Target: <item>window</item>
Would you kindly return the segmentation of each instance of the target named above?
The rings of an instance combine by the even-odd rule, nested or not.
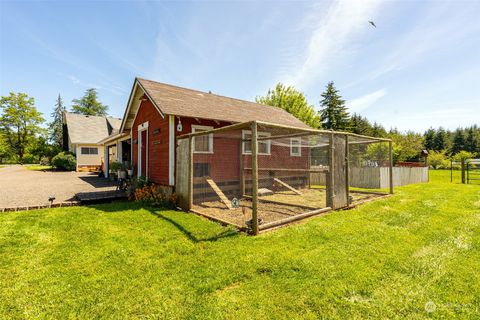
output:
[[[194,166],[193,171],[194,171],[193,176],[196,177],[209,177],[210,175],[210,167],[209,163],[194,163]]]
[[[213,134],[208,134],[210,135],[205,135],[193,137],[193,148],[195,153],[213,153]],[[192,125],[192,133],[208,131],[213,129],[213,127]]]
[[[81,154],[84,155],[98,155],[98,148],[94,147],[81,147]]]
[[[299,138],[291,138],[290,143],[290,155],[293,156],[301,156],[301,139]]]
[[[243,154],[251,154],[251,137],[252,139],[251,131],[245,130],[242,132],[243,144]],[[271,147],[271,141],[266,139],[261,139],[256,141],[258,141],[258,154],[261,155],[270,155]],[[258,138],[263,138],[270,137],[270,133],[266,132],[258,132]]]

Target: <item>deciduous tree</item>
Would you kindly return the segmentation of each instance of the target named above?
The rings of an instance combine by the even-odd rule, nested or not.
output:
[[[0,118],[0,129],[4,134],[11,150],[18,156],[18,159],[21,163],[25,154],[25,150],[27,146],[36,136],[41,130],[40,124],[45,121],[44,120],[41,114],[35,107],[34,99],[23,93],[15,93],[11,92],[9,96],[5,96],[0,99],[0,107],[3,112]]]
[[[265,97],[260,96],[255,98],[256,102],[262,104],[279,107],[287,111],[306,124],[313,128],[321,128],[321,123],[320,118],[313,106],[309,104],[303,93],[297,90],[292,86],[286,86],[279,82],[274,89],[269,89]]]

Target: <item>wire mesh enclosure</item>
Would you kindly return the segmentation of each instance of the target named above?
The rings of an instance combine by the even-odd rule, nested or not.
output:
[[[247,122],[217,129],[189,134],[178,138],[177,160],[176,193],[183,208],[254,233],[334,209],[344,208],[388,192],[393,192],[391,181],[391,142],[386,139],[372,138],[346,133],[289,127],[262,122]]]

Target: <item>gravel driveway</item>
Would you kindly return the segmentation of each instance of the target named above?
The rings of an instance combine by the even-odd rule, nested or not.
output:
[[[54,195],[56,199],[54,203],[74,200],[75,193],[82,192],[115,190],[116,184],[104,178],[99,178],[96,174],[90,173],[69,172],[31,171],[20,165],[13,165],[0,168],[0,208],[24,206],[35,206],[48,204],[48,199],[50,195]]]

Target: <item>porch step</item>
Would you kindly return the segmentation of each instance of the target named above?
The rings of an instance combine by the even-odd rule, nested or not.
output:
[[[99,203],[110,202],[114,200],[123,200],[127,199],[127,194],[123,191],[112,190],[108,191],[103,191],[87,192],[77,193],[75,196],[81,204],[86,204]]]

